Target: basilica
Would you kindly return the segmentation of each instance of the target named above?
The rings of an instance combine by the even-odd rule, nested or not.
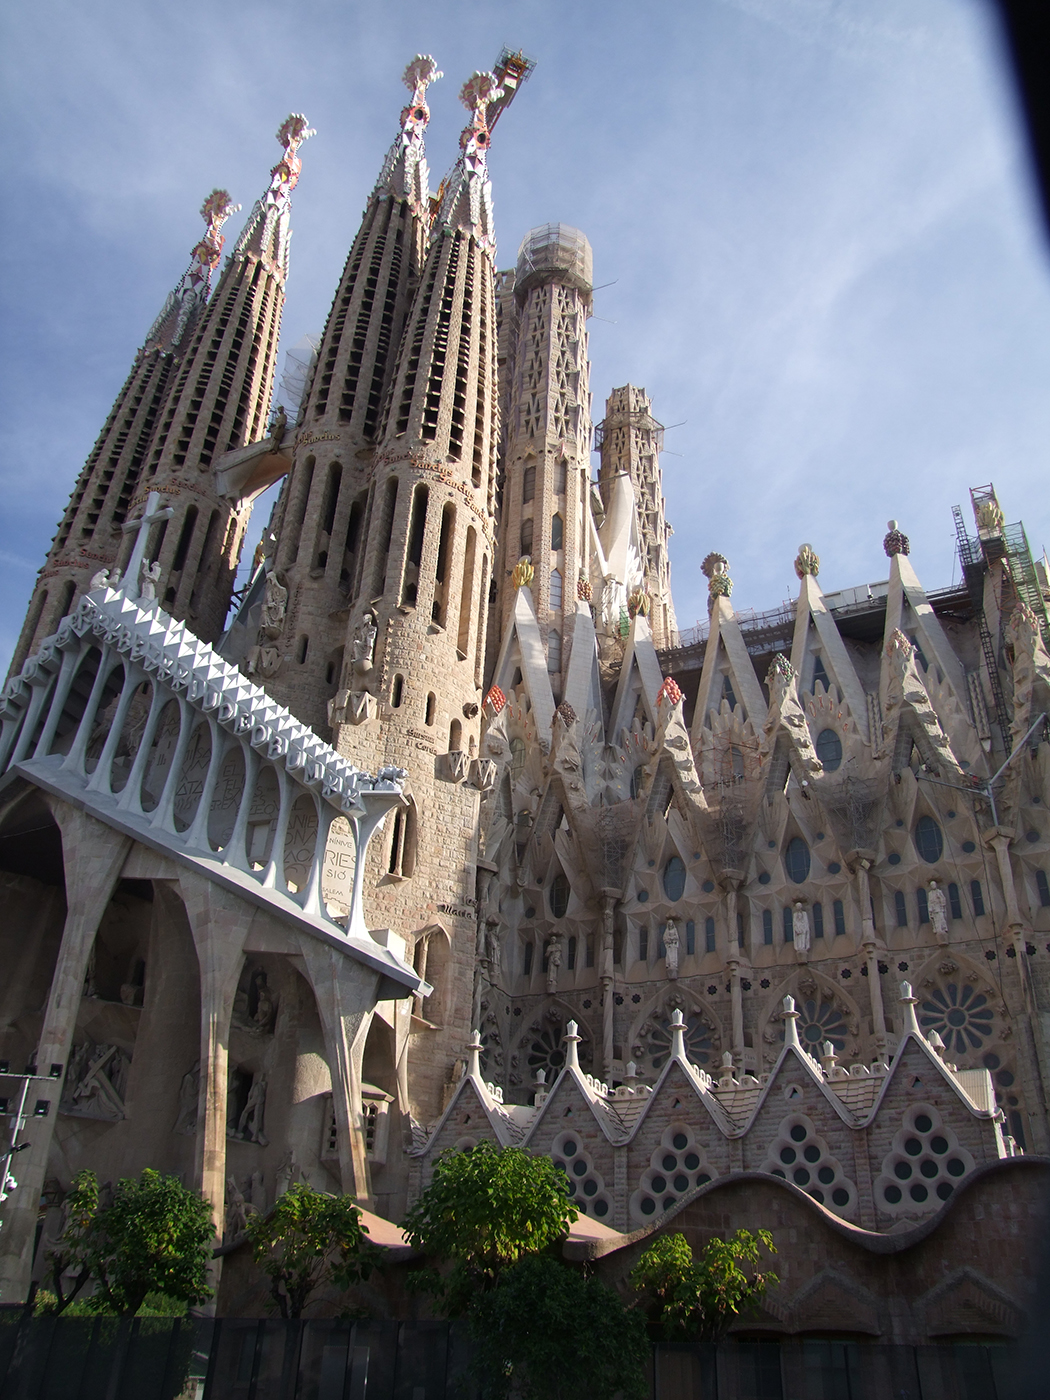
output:
[[[885,577],[825,594],[817,540],[783,542],[799,583],[796,600],[766,612],[734,609],[731,563],[705,536],[690,540],[708,584],[709,621],[685,633],[675,620],[660,461],[664,430],[643,387],[615,388],[595,421],[588,381],[593,252],[584,232],[557,222],[527,231],[511,266],[497,260],[487,148],[532,64],[507,50],[461,88],[468,117],[452,172],[432,192],[424,146],[436,62],[418,55],[403,75],[410,96],[367,202],[297,402],[273,403],[294,191],[310,126],[295,113],[279,129],[280,156],[228,255],[222,230],[238,209],[223,189],[204,200],[204,233],[144,341],[75,486],[37,580],[0,708],[0,854],[3,1096],[23,1114],[28,1145],[2,1208],[0,1287],[4,1301],[26,1296],[74,1173],[90,1166],[106,1181],[152,1166],[177,1174],[211,1200],[223,1249],[236,1249],[247,1210],[265,1211],[294,1180],[347,1193],[395,1223],[429,1178],[437,1153],[490,1139],[554,1157],[602,1256],[675,1220],[794,1221],[821,1245],[785,1255],[782,1298],[764,1318],[772,1330],[827,1322],[847,1295],[859,1331],[911,1342],[956,1332],[1014,1335],[1035,1265],[1002,1241],[1031,1230],[1050,1164],[1050,574],[992,485],[962,486],[955,518],[962,581],[927,589],[902,520],[866,526],[884,537]],[[939,1255],[909,1301],[872,1263],[921,1244]],[[282,483],[244,587],[233,591],[253,501]],[[1013,1204],[978,1244],[959,1225],[1002,1197]]]

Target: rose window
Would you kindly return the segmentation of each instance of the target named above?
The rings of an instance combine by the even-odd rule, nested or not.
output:
[[[699,1012],[693,1011],[686,1016],[684,1041],[687,1059],[693,1064],[703,1067],[711,1062],[713,1052],[712,1027]],[[670,1016],[666,1016],[659,1021],[651,1024],[646,1043],[646,1052],[650,1058],[653,1070],[658,1071],[663,1068],[670,1056],[672,1039]]]
[[[922,1004],[919,1020],[924,1034],[936,1029],[948,1050],[962,1055],[980,1048],[992,1033],[994,1014],[986,996],[968,984],[959,985],[951,983],[943,987],[937,987]]]
[[[673,1208],[683,1196],[712,1180],[718,1173],[710,1163],[693,1130],[684,1123],[670,1125],[665,1132],[630,1200],[630,1211],[634,1220],[645,1225],[657,1216]]]
[[[800,1017],[797,1023],[799,1037],[803,1047],[818,1058],[821,1054],[823,1042],[829,1040],[834,1044],[836,1054],[841,1054],[846,1046],[848,1031],[844,1013],[831,1002],[810,1000],[795,1005]],[[778,1037],[783,1042],[784,1032],[782,1027]]]
[[[561,1022],[555,1022],[534,1033],[529,1046],[527,1061],[532,1076],[541,1068],[545,1073],[547,1085],[551,1084],[564,1067],[566,1060],[565,1028]],[[589,1049],[585,1037],[577,1048],[581,1064],[589,1063]]]

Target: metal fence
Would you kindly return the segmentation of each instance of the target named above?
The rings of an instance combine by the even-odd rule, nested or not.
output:
[[[482,1400],[470,1373],[470,1345],[464,1326],[454,1323],[329,1320],[37,1318],[11,1307],[0,1309],[0,1400]],[[1018,1400],[1015,1347],[961,1343],[913,1347],[814,1339],[774,1339],[692,1347],[654,1347],[649,1374],[651,1400]]]

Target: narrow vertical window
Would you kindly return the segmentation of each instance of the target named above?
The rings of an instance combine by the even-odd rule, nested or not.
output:
[[[1041,870],[1036,870],[1036,883],[1041,907],[1050,907],[1050,881],[1045,871]]]
[[[520,529],[520,555],[525,556],[531,556],[533,550],[534,534],[534,523],[531,516],[522,521]]]
[[[903,892],[899,890],[894,892],[894,896],[896,923],[897,927],[907,927],[908,923],[906,897]]]
[[[191,506],[187,509],[172,565],[173,572],[181,571],[185,565],[196,526],[198,517],[198,511],[196,506]]]
[[[576,965],[577,947],[577,936],[569,936],[567,947],[567,970],[571,971],[575,969]]]
[[[523,472],[522,485],[522,503],[524,504],[532,501],[535,495],[536,473],[536,465],[528,465]]]
[[[560,633],[552,628],[548,635],[548,657],[547,666],[548,672],[554,674],[560,672],[562,663],[562,641]]]
[[[436,695],[432,692],[427,695],[425,710],[425,722],[428,727],[434,724],[436,709]]]
[[[457,717],[450,722],[448,745],[449,752],[457,752],[462,750],[462,723]]]
[[[476,532],[472,526],[467,529],[465,545],[458,623],[457,648],[462,657],[466,658],[469,648],[474,579],[476,541]]]
[[[980,881],[976,880],[971,880],[970,885],[971,900],[973,907],[974,915],[979,917],[985,914],[985,907],[982,889]]]
[[[833,903],[833,915],[835,934],[837,936],[844,936],[846,933],[846,927],[844,907],[842,900],[835,900]]]
[[[424,484],[416,487],[413,499],[410,520],[408,548],[405,563],[401,597],[401,605],[406,606],[414,606],[417,600],[419,577],[429,495],[429,489]]]
[[[552,611],[560,611],[563,606],[563,578],[560,570],[554,569],[551,574],[549,591],[550,607]]]
[[[813,677],[812,681],[811,692],[815,694],[818,683],[822,685],[826,690],[830,688],[830,681],[821,657],[818,655],[814,661]]]
[[[823,908],[821,903],[817,902],[812,905],[812,912],[813,935],[814,939],[824,939],[824,933]]]
[[[686,923],[686,955],[691,956],[695,954],[695,922],[689,919]]]
[[[644,925],[639,927],[638,934],[638,956],[640,961],[647,962],[649,949],[649,935],[648,928]]]
[[[793,927],[793,911],[791,905],[785,905],[782,910],[783,937],[785,943],[792,943],[794,930]]]
[[[372,596],[378,596],[385,592],[387,568],[399,487],[399,482],[395,476],[387,480],[382,505],[382,511],[378,524],[379,546],[377,550],[373,571],[372,586]]]
[[[532,974],[533,958],[533,945],[531,941],[526,941],[524,945],[523,956],[523,976],[528,977]]]
[[[705,953],[714,953],[716,950],[716,932],[715,919],[711,916],[705,917]]]
[[[435,595],[432,606],[432,621],[440,626],[445,626],[447,609],[449,559],[455,524],[455,506],[447,502],[442,511],[436,572]]]
[[[304,634],[298,639],[297,650],[297,660],[300,665],[305,664],[308,654],[309,640],[308,635]]]
[[[962,909],[960,893],[958,885],[954,883],[950,883],[948,887],[948,897],[952,920],[962,918]]]
[[[396,709],[400,707],[403,699],[404,681],[404,677],[400,674],[396,674],[393,678],[391,693],[391,706]]]
[[[552,517],[551,526],[551,543],[550,547],[553,553],[559,551],[564,547],[564,524],[563,519],[559,512]]]
[[[772,911],[768,909],[762,910],[763,942],[764,945],[772,945],[773,941],[773,924]]]
[[[916,891],[916,902],[918,914],[918,922],[920,927],[925,924],[930,922],[928,903],[928,892],[924,886],[919,886]]]

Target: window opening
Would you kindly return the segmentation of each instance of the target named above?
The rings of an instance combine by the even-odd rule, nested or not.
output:
[[[763,909],[762,914],[763,936],[763,945],[771,945],[773,941],[773,928],[772,911],[768,909]]]
[[[638,956],[640,961],[647,962],[649,949],[649,932],[647,926],[641,925],[638,930]]]
[[[404,686],[404,677],[400,674],[396,674],[393,679],[391,694],[391,702],[392,708],[398,708],[402,705]]]
[[[920,856],[929,864],[934,864],[940,860],[943,854],[943,834],[937,822],[930,815],[922,815],[916,825],[914,835],[915,846]]]
[[[536,465],[528,465],[523,472],[522,485],[522,502],[523,504],[533,501],[535,494],[536,472]]]
[[[824,939],[824,933],[823,908],[821,903],[817,902],[812,905],[812,912],[813,933],[814,939]]]
[[[714,953],[717,947],[716,942],[716,930],[715,919],[711,916],[705,917],[705,953]]]
[[[815,694],[818,683],[822,684],[825,689],[830,689],[830,680],[821,657],[817,655],[814,660],[813,676],[811,689],[811,693]]]
[[[668,860],[663,870],[663,886],[665,894],[670,901],[675,902],[681,899],[685,889],[686,879],[686,867],[680,856],[675,855]]]
[[[918,914],[918,922],[920,927],[925,924],[930,922],[928,903],[928,894],[925,887],[919,886],[916,891],[916,902]]]
[[[985,907],[982,889],[980,881],[975,879],[970,882],[970,887],[971,899],[975,916],[981,916],[985,914]]]
[[[404,573],[401,603],[405,606],[414,606],[417,602],[419,575],[425,529],[429,490],[424,484],[416,488],[413,498],[409,532],[409,541]]]
[[[425,708],[425,722],[427,726],[432,726],[435,718],[436,704],[436,698],[435,694],[431,692],[427,696]]]
[[[805,841],[800,836],[795,836],[789,841],[784,853],[784,865],[789,878],[795,883],[804,883],[809,877],[811,866],[810,851]]]
[[[793,911],[791,905],[785,905],[782,910],[783,938],[785,943],[792,943],[794,930],[793,925]]]
[[[948,896],[952,919],[962,919],[962,909],[960,893],[958,885],[954,883],[950,883],[948,887]]]
[[[899,890],[894,892],[894,897],[896,920],[896,927],[907,927],[908,923],[906,899],[904,893]]]
[[[836,936],[844,936],[846,932],[846,925],[843,901],[836,899],[833,903],[833,914],[835,933]]]
[[[549,594],[551,611],[560,611],[563,606],[563,578],[560,570],[554,569],[551,574]]]
[[[561,918],[565,916],[568,906],[570,889],[569,882],[564,872],[559,872],[552,880],[549,891],[549,903],[552,915],[556,918]]]
[[[827,772],[836,771],[841,765],[843,754],[841,739],[834,729],[826,728],[818,734],[815,747],[817,755]]]
[[[686,923],[686,955],[691,956],[695,954],[695,922],[689,919]]]
[[[559,512],[552,517],[551,528],[551,549],[553,553],[562,550],[564,543],[564,524],[563,519]]]

